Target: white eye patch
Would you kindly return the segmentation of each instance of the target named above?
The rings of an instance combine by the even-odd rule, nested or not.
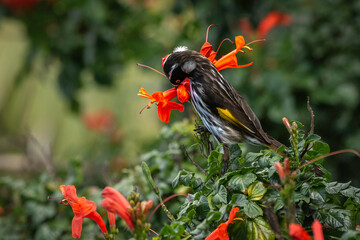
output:
[[[188,50],[189,49],[185,46],[179,46],[175,48],[173,52],[180,52]]]
[[[183,72],[187,73],[188,74],[193,71],[196,67],[196,62],[194,61],[188,61],[184,63],[181,68]]]

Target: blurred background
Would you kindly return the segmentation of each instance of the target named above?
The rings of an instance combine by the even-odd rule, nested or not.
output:
[[[209,41],[216,48],[224,38],[234,39],[236,35],[244,35],[246,42],[266,38],[266,42],[252,43],[253,51],[239,58],[240,63],[255,62],[250,68],[224,70],[222,73],[248,102],[261,121],[266,132],[288,145],[288,135],[281,121],[282,117],[302,122],[309,131],[311,118],[307,106],[307,96],[315,115],[315,133],[328,143],[332,151],[348,148],[360,151],[360,42],[358,36],[360,32],[360,1],[352,0],[242,1],[186,0],[0,0],[0,235],[8,239],[69,239],[71,215],[64,220],[67,211],[46,199],[48,195],[59,196],[58,185],[63,184],[74,184],[85,189],[82,193],[99,198],[103,186],[114,184],[125,192],[133,190],[132,186],[141,173],[136,164],[143,159],[155,158],[161,165],[170,155],[155,155],[154,148],[163,148],[171,152],[172,145],[159,144],[159,137],[163,140],[175,135],[180,137],[172,140],[175,145],[185,135],[190,143],[195,141],[192,136],[191,106],[185,103],[185,113],[172,112],[169,125],[159,121],[155,106],[139,115],[139,111],[149,102],[137,96],[138,89],[143,87],[151,93],[168,89],[172,86],[164,77],[147,69],[138,67],[135,63],[143,63],[161,71],[161,59],[181,44],[198,51],[205,40],[206,28],[211,24],[217,24],[210,29]],[[326,159],[325,164],[335,180],[343,182],[352,181],[353,185],[360,187],[358,172],[360,161],[351,155],[346,154]],[[225,42],[219,52],[220,56],[235,47],[229,42]],[[96,238],[93,227],[89,225],[88,235]]]

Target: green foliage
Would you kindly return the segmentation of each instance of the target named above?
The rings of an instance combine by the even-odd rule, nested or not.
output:
[[[324,230],[326,236],[340,237],[344,233],[354,230],[359,220],[358,211],[360,210],[359,197],[360,189],[351,186],[350,182],[346,183],[331,182],[331,176],[324,167],[317,163],[300,166],[305,160],[300,158],[301,155],[310,160],[329,152],[329,148],[318,135],[312,134],[307,136],[304,131],[300,129],[303,125],[294,122],[291,136],[293,145],[285,150],[287,155],[290,159],[291,176],[289,175],[290,182],[281,182],[275,170],[273,162],[282,161],[283,157],[268,150],[263,150],[257,153],[249,152],[244,154],[239,145],[232,146],[230,153],[231,158],[228,171],[223,175],[223,151],[220,146],[209,154],[207,161],[206,175],[200,177],[197,171],[180,170],[172,183],[173,188],[185,186],[191,190],[187,198],[177,213],[177,219],[171,224],[164,227],[157,239],[182,239],[184,232],[171,230],[180,226],[184,226],[185,230],[192,235],[193,239],[203,239],[211,233],[215,228],[228,219],[228,215],[231,209],[236,206],[240,208],[240,220],[236,220],[234,225],[228,231],[230,236],[244,239],[244,235],[249,239],[275,239],[275,235],[281,235],[289,231],[283,227],[291,222],[295,221],[306,228],[316,219],[329,228]],[[278,222],[271,220],[275,215]],[[283,231],[279,232],[281,225]]]

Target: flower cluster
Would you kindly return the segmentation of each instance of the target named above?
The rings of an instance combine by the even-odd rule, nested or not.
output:
[[[119,192],[113,188],[109,187],[105,187],[101,194],[105,198],[101,205],[107,210],[111,233],[116,233],[116,219],[115,215],[123,219],[134,236],[146,236],[150,228],[150,224],[146,222],[147,215],[153,206],[153,200],[139,202],[139,194],[133,193],[129,196],[130,202]],[[106,239],[113,239],[113,236],[108,233],[106,226],[101,216],[96,210],[96,206],[94,202],[86,199],[85,197],[77,197],[75,186],[71,185],[66,186],[61,184],[60,189],[64,197],[63,201],[61,203],[71,206],[75,215],[72,221],[72,236],[75,238],[81,238],[82,224],[84,218],[89,218],[95,221],[100,228]]]
[[[150,101],[143,109],[150,107],[150,104],[157,103],[158,113],[159,119],[164,122],[169,122],[171,110],[177,110],[183,113],[184,106],[171,100],[177,96],[180,103],[187,102],[190,98],[190,83],[187,77],[180,85],[176,87],[163,92],[156,92],[151,95],[147,93],[146,89],[140,88],[138,95],[144,98],[150,99]],[[220,71],[229,68],[241,68],[250,66],[253,62],[243,65],[239,65],[237,59],[236,55],[240,52],[241,53],[245,53],[242,49],[244,48],[253,51],[250,47],[246,45],[243,36],[239,36],[235,37],[236,49],[221,57],[220,59],[216,60],[216,57],[221,44],[216,52],[213,50],[213,46],[207,41],[207,38],[209,30],[212,25],[207,28],[206,40],[200,50],[200,53],[209,59],[216,67],[218,71]],[[163,64],[166,57],[166,55],[163,59]]]

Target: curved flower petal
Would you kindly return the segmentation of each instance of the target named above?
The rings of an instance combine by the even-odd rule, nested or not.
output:
[[[105,224],[102,218],[98,212],[94,211],[91,212],[91,213],[86,216],[86,218],[87,218],[91,219],[97,223],[103,233],[107,233],[106,225]]]
[[[295,240],[311,240],[311,238],[308,233],[307,233],[303,227],[297,224],[292,223],[289,227],[289,233],[292,239]]]
[[[227,222],[226,220],[226,224],[229,225],[234,219],[236,215],[236,214],[239,210],[239,209],[238,207],[234,207],[231,211],[229,215],[229,218]]]
[[[235,39],[236,49],[236,53],[240,51],[245,45],[245,41],[243,36],[239,35],[241,36],[236,36]]]
[[[201,48],[200,53],[206,57],[212,62],[214,61],[216,56],[216,52],[213,50],[213,46],[208,42],[205,42]]]
[[[247,67],[253,64],[252,62],[244,65],[238,65],[235,51],[230,53],[224,56],[220,59],[214,64],[216,67],[218,71],[220,71],[229,68],[240,68]]]
[[[169,101],[167,102],[160,102],[158,105],[158,114],[161,121],[168,123],[169,121],[170,114],[172,109],[177,110],[181,112],[185,111],[184,110],[184,106],[178,103]]]
[[[164,92],[163,91],[164,100],[171,100],[177,96],[177,90],[176,88],[172,88],[168,90]]]
[[[236,214],[239,210],[239,208],[238,207],[234,207],[231,211],[229,215],[229,219],[224,223],[221,223],[218,227],[218,228],[213,231],[205,240],[229,240],[229,238],[227,230],[228,225],[233,221],[234,221]]]
[[[323,231],[322,232],[322,227],[321,223],[317,220],[315,220],[312,225],[313,234],[314,238],[314,240],[324,240]]]
[[[83,221],[83,217],[77,216],[75,215],[72,221],[72,236],[75,238],[79,238],[81,237],[82,225]]]

